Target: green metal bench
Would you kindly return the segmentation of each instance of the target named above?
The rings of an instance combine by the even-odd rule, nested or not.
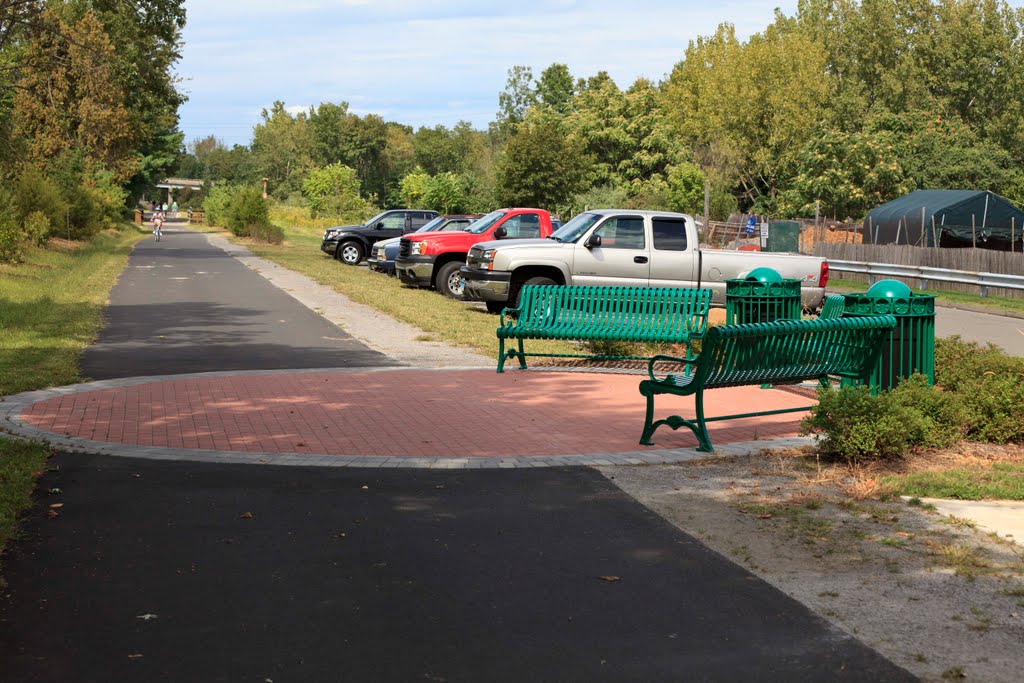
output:
[[[640,382],[639,391],[647,400],[645,423],[640,443],[652,446],[651,437],[659,426],[667,424],[674,430],[682,426],[690,428],[698,439],[700,452],[714,452],[706,427],[707,422],[809,410],[811,406],[711,417],[704,416],[703,392],[708,389],[769,383],[784,384],[815,380],[826,386],[831,375],[857,383],[866,383],[877,362],[884,341],[896,324],[896,317],[886,315],[855,318],[792,321],[713,327],[704,336],[700,356],[683,358],[659,355],[651,359],[648,365],[649,379]],[[695,395],[695,420],[687,420],[677,415],[653,422],[654,398],[658,394]],[[660,378],[654,375],[654,364],[660,361],[673,361],[685,364],[685,372]]]
[[[817,318],[820,320],[841,318],[845,309],[845,296],[838,294],[827,295],[824,301],[820,312]]]
[[[617,356],[581,354],[525,353],[523,340],[562,340],[676,343],[686,344],[703,336],[706,330],[712,292],[708,289],[530,285],[522,288],[518,307],[503,309],[497,333],[499,348],[497,372],[502,373],[506,360],[518,359],[521,368],[526,369],[526,356],[608,359],[647,359],[647,356]],[[517,348],[505,350],[506,340],[517,340]]]

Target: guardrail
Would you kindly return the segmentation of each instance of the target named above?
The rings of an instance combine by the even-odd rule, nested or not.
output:
[[[903,278],[917,280],[919,289],[926,290],[930,281],[939,281],[978,286],[982,297],[988,296],[990,287],[1018,290],[1024,290],[1024,276],[1019,276],[997,273],[975,272],[920,266],[907,266],[895,264],[885,264],[838,260],[828,260],[830,271],[849,272],[867,275],[870,284],[874,284],[879,276]]]

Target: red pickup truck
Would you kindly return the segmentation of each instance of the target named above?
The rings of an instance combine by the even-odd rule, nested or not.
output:
[[[464,283],[460,271],[465,262],[469,249],[476,243],[499,239],[545,238],[560,226],[560,221],[553,221],[548,211],[532,208],[507,208],[494,211],[482,217],[462,231],[437,232],[410,234],[401,238],[399,254],[395,266],[397,275],[403,283],[423,287],[432,287],[452,298],[461,298]]]

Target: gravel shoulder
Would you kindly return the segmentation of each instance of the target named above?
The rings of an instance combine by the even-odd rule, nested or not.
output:
[[[754,457],[710,460],[676,465],[601,468],[607,478],[668,521],[754,573],[925,680],[1019,681],[1024,660],[1024,548],[980,531],[969,522],[901,501],[858,500],[858,493],[873,483],[837,475],[834,470],[819,472],[812,460],[794,453],[764,453]]]

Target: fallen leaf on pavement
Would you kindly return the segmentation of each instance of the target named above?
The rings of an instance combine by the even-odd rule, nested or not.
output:
[[[48,510],[48,516],[50,519],[54,519],[60,516],[58,511],[50,509],[52,510]]]
[[[58,509],[63,507],[65,505],[62,503],[53,503],[55,504],[51,504],[48,506],[52,509]]]
[[[134,654],[130,654],[129,653],[128,658],[133,660],[143,658],[144,655],[140,653],[136,653]]]
[[[63,491],[59,488],[52,488],[48,489],[48,494],[59,494]]]
[[[158,615],[150,613],[146,613],[137,616],[136,618],[142,620],[147,621],[158,618]]]
[[[621,577],[613,575],[604,575],[597,578],[607,582],[617,582],[621,580]]]
[[[248,511],[239,516],[241,517],[239,518],[246,519],[251,519],[253,518],[253,514]]]

